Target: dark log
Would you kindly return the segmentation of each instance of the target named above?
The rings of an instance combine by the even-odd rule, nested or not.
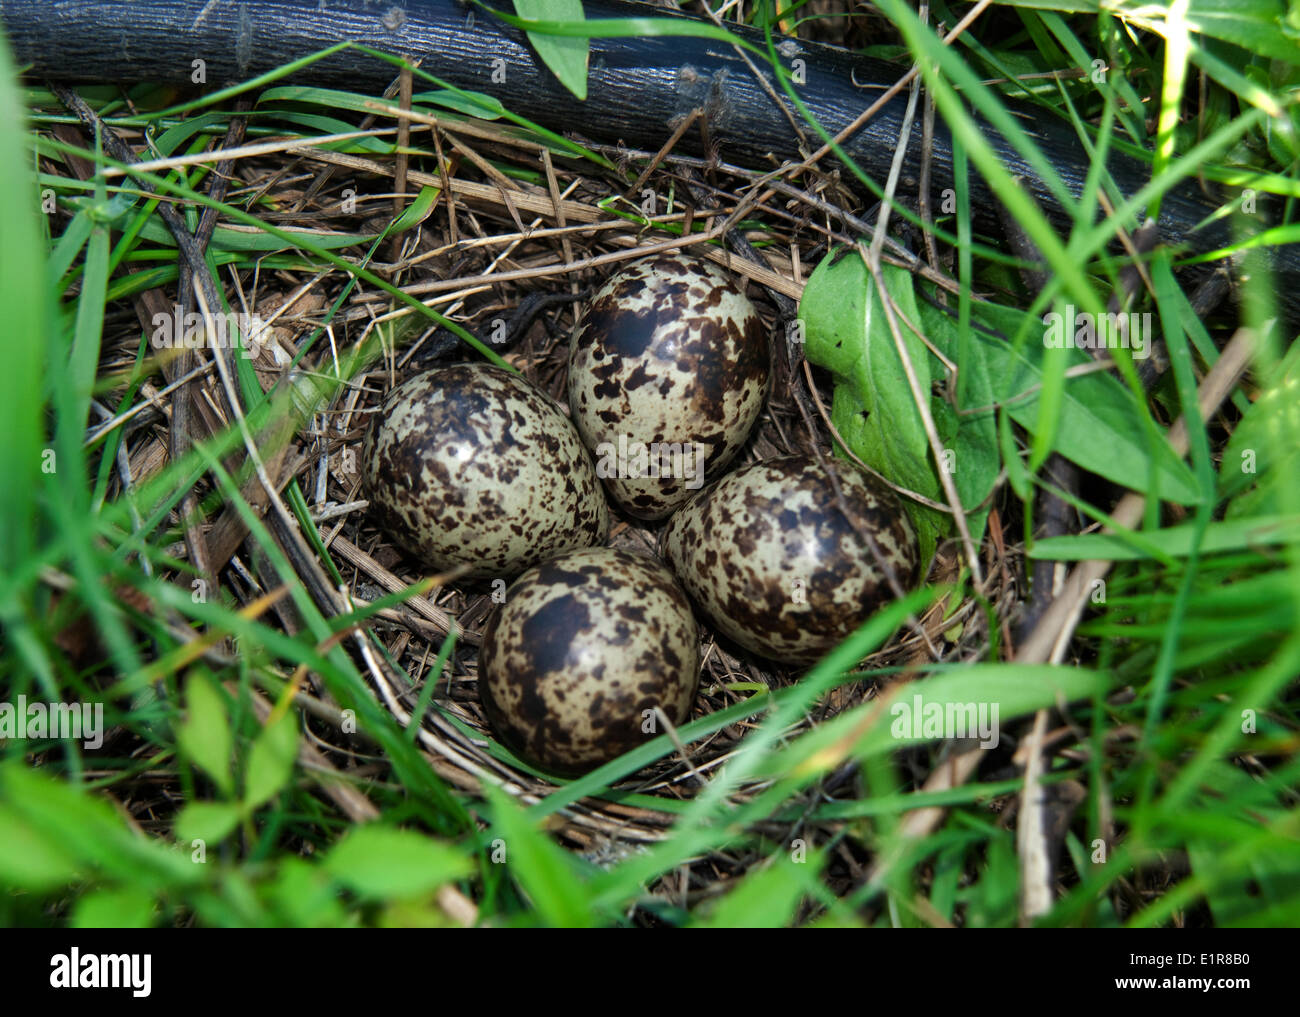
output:
[[[709,111],[709,135],[724,160],[765,170],[800,156],[799,141],[789,120],[730,45],[702,39],[651,37],[591,40],[588,100],[580,102],[535,58],[524,34],[480,9],[472,10],[456,0],[406,0],[405,4],[359,0],[252,0],[236,3],[199,0],[120,2],[113,0],[0,0],[0,14],[19,63],[39,75],[67,81],[155,81],[189,84],[194,60],[205,61],[208,88],[248,78],[345,39],[420,59],[425,70],[455,85],[495,95],[507,108],[553,130],[570,131],[594,140],[657,150],[683,114],[701,105]],[[807,83],[798,87],[802,100],[832,135],[850,123],[904,68],[821,44],[784,39],[783,58],[805,60]],[[1202,252],[1229,245],[1232,238],[1227,220],[1196,228],[1231,195],[1216,196],[1189,179],[1163,198],[1159,228],[1163,242]],[[1070,126],[1036,108],[1008,104],[1022,126],[1046,153],[1072,193],[1080,193],[1089,163]],[[393,80],[393,66],[356,51],[344,51],[299,72],[294,81],[376,92]],[[870,176],[884,181],[900,134],[904,102],[892,101],[844,146]],[[999,156],[1061,229],[1069,219],[1032,169],[995,130],[984,127]],[[1290,322],[1300,322],[1300,244],[1270,249],[1281,306]],[[584,0],[587,18],[677,16],[661,8],[618,0]],[[1133,157],[1114,152],[1107,167],[1121,192],[1132,195],[1149,177],[1149,167]],[[934,191],[952,185],[950,136],[940,127],[931,152]],[[998,234],[995,198],[982,180],[971,181],[979,229]],[[921,155],[920,127],[914,128],[898,194],[915,194]],[[692,128],[681,141],[682,149],[699,154],[701,142]],[[729,25],[735,33],[763,46],[761,33]],[[504,82],[493,83],[493,69],[505,68]]]

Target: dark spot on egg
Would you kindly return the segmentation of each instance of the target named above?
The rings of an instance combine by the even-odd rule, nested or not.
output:
[[[573,640],[573,632],[580,631],[591,624],[586,607],[570,593],[549,601],[528,618],[522,626],[523,635],[530,645],[534,665],[540,673],[559,671],[566,666],[568,652]]]
[[[616,274],[597,293],[574,333],[569,358],[568,393],[573,422],[589,450],[629,448],[639,443],[659,448],[659,468],[636,476],[632,464],[602,478],[609,493],[630,515],[647,520],[664,518],[699,490],[694,450],[703,449],[704,483],[720,475],[745,442],[760,412],[769,381],[769,346],[766,326],[748,298],[720,269],[693,255],[670,251],[641,259]]]
[[[666,567],[651,557],[611,548],[591,548],[567,553],[522,573],[486,624],[479,659],[479,694],[493,732],[504,745],[539,769],[562,775],[577,775],[605,763],[655,736],[642,730],[643,712],[661,708],[674,725],[688,720],[698,681],[699,633],[686,595]]]
[[[604,542],[610,518],[599,478],[577,432],[554,400],[516,373],[485,364],[467,363],[437,368],[412,378],[390,392],[377,413],[361,457],[364,488],[373,518],[395,541],[437,572],[468,565],[470,577],[512,577],[529,565],[562,552]]]
[[[894,596],[885,572],[886,565],[904,591],[919,582],[918,548],[913,529],[892,491],[847,462],[829,460],[825,467],[809,456],[786,456],[739,469],[706,490],[674,515],[661,534],[660,549],[695,603],[716,629],[753,654],[791,665],[811,664],[837,645]],[[826,470],[834,470],[852,520],[842,510]],[[861,529],[868,531],[880,555],[873,552]]]

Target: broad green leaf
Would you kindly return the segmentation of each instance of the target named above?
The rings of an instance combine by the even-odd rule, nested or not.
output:
[[[198,867],[170,848],[129,828],[113,806],[99,795],[88,793],[65,781],[52,779],[15,762],[0,768],[0,799],[43,838],[53,841],[77,861],[123,883],[151,889],[191,883],[202,877]]]
[[[806,356],[813,363],[829,369],[836,377],[831,418],[844,441],[864,462],[901,487],[938,501],[942,497],[923,423],[913,396],[876,287],[859,253],[842,251],[829,254],[809,278],[800,303],[799,316],[805,327]],[[919,536],[922,562],[928,561],[944,525],[941,515],[909,501],[904,504]],[[902,314],[914,322],[918,318],[911,278],[906,272],[888,265],[882,276]],[[903,338],[922,393],[930,393],[929,355],[922,343],[904,325]]]
[[[802,862],[795,862],[787,851],[775,863],[745,876],[735,888],[729,891],[714,905],[703,909],[705,915],[691,924],[698,928],[780,928],[788,926],[793,919],[800,903],[809,893],[809,884],[814,881],[821,865],[820,855],[814,853]]]
[[[209,846],[215,845],[226,838],[239,822],[242,812],[240,804],[232,802],[195,801],[186,804],[175,819],[174,830],[177,839],[189,847],[197,840]]]
[[[843,256],[833,251],[815,270],[806,287],[800,306],[809,360],[830,370],[836,377],[831,419],[845,442],[858,457],[894,483],[938,502],[945,500],[925,430],[874,283],[856,251]],[[988,508],[978,509],[992,489],[1000,468],[990,382],[976,365],[963,368],[972,372],[964,388],[979,413],[959,414],[942,398],[930,398],[930,409],[944,452],[943,468],[951,471],[975,539],[981,536]],[[905,499],[903,504],[918,534],[923,562],[929,560],[937,540],[955,531],[950,516]],[[915,324],[920,318],[910,273],[885,265],[882,276],[903,316]],[[918,337],[902,324],[902,335],[922,393],[929,399],[932,357]]]
[[[943,468],[951,471],[973,540],[977,542],[981,539],[991,506],[990,495],[998,479],[1002,458],[997,427],[993,381],[980,358],[981,350],[974,348],[967,364],[959,368],[967,374],[961,386],[965,405],[955,407],[939,394],[931,399],[931,411],[945,455]],[[948,536],[956,532],[949,515],[942,516],[943,533]],[[956,322],[948,318],[955,347],[961,348],[956,336]],[[932,369],[939,378],[944,366],[932,356]],[[933,343],[934,336],[927,334]]]
[[[1300,65],[1300,16],[1294,2],[1280,3],[1275,0],[1191,0],[1186,17],[1187,24],[1191,30],[1238,45],[1249,54],[1263,55]],[[1120,8],[1121,16],[1163,35],[1166,12],[1138,0],[1124,0]]]
[[[1141,493],[1150,494],[1152,458],[1144,425],[1129,390],[1112,375],[1095,372],[1067,378],[1054,450],[1081,467]],[[1042,379],[1041,362],[1045,351],[1042,339],[1047,326],[1040,322],[1029,322],[1030,340],[1018,351],[1006,337],[1014,336],[1024,323],[1025,312],[982,302],[974,302],[970,355],[991,383],[993,392],[1014,421],[1032,432],[1038,421],[1038,387]],[[1159,434],[1154,447],[1160,498],[1181,504],[1194,505],[1202,498],[1192,472]],[[957,352],[947,314],[941,309],[921,303],[921,327],[940,350],[950,357]],[[1091,359],[1081,350],[1069,350],[1071,365],[1086,364]]]
[[[506,794],[490,785],[484,785],[494,818],[492,834],[502,840],[509,870],[533,903],[542,921],[553,928],[589,927],[595,924],[588,890],[574,872],[570,856],[538,830]]]
[[[415,832],[370,824],[356,828],[330,850],[323,863],[324,870],[336,880],[362,896],[380,899],[411,897],[425,894],[440,886],[469,874],[473,867],[471,860],[455,847]]]
[[[288,783],[292,775],[298,747],[298,732],[295,716],[290,712],[282,715],[262,729],[250,751],[245,782],[244,804],[247,809],[254,809],[274,796]]]
[[[311,864],[293,855],[285,855],[279,863],[279,869],[274,878],[261,889],[263,898],[277,914],[281,925],[299,928],[341,927],[350,924],[347,912],[340,901],[336,883],[320,865]]]
[[[1284,458],[1292,461],[1289,467],[1268,469],[1258,476],[1256,483],[1233,498],[1224,514],[1231,519],[1250,519],[1275,514],[1289,508],[1294,509],[1298,503],[1296,477],[1300,467],[1300,445]]]
[[[10,889],[40,892],[59,888],[77,880],[83,874],[74,857],[54,838],[43,834],[12,809],[0,804],[0,870],[0,885]]]
[[[71,922],[72,928],[89,929],[107,928],[111,929],[148,928],[154,924],[156,907],[154,898],[151,894],[135,888],[96,889],[84,895],[77,903]]]
[[[587,99],[587,69],[589,53],[589,42],[587,38],[557,36],[537,31],[527,31],[527,36],[539,56],[560,82],[580,100]],[[514,7],[519,17],[526,20],[580,23],[585,19],[581,0],[514,0]]]
[[[178,745],[187,756],[207,773],[227,798],[235,794],[231,767],[233,755],[233,742],[224,701],[204,671],[195,671],[186,685],[186,718],[177,731]]]

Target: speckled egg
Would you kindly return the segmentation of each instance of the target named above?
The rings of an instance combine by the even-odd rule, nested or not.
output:
[[[593,297],[573,334],[569,359],[568,394],[572,417],[612,498],[630,515],[647,521],[666,517],[721,472],[745,442],[759,414],[769,379],[768,333],[752,303],[718,268],[693,256],[672,252],[641,259],[612,277]]]
[[[675,725],[688,719],[698,682],[699,632],[687,597],[666,567],[651,557],[612,548],[593,548],[565,554],[527,570],[506,592],[505,601],[486,624],[479,656],[479,689],[486,716],[500,741],[537,768],[566,776],[583,773],[664,732],[653,711],[657,705]]]
[[[520,376],[488,364],[468,363],[440,367],[412,378],[389,393],[375,419],[363,451],[362,476],[372,515],[395,540],[432,568],[441,572],[464,564],[469,578],[513,577],[532,564],[565,551],[603,543],[609,530],[609,510],[591,460],[559,403]]]
[[[661,535],[662,552],[694,600],[718,631],[753,653],[788,665],[812,664],[894,597],[876,554],[840,508],[828,471],[834,470],[847,508],[873,540],[904,590],[918,582],[918,550],[914,532],[893,492],[853,465],[830,459],[824,468],[812,457],[798,455],[773,459],[738,469],[674,514]]]

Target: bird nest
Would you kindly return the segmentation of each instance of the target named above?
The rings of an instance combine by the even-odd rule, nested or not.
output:
[[[859,244],[871,229],[856,198],[819,161],[777,176],[679,154],[592,147],[616,168],[602,172],[590,161],[563,158],[520,131],[474,120],[425,117],[411,128],[410,145],[425,156],[355,155],[290,141],[278,152],[235,158],[227,168],[228,203],[258,202],[259,215],[278,226],[371,237],[392,221],[395,192],[438,191],[421,223],[377,244],[366,266],[483,339],[531,381],[563,402],[568,342],[583,297],[629,260],[651,250],[687,247],[723,266],[747,289],[772,335],[772,387],[754,434],[731,467],[787,453],[836,450],[829,414],[831,378],[806,362],[786,332],[808,274],[834,246]],[[494,601],[492,588],[444,577],[378,612],[345,640],[381,700],[403,725],[418,724],[417,742],[444,781],[473,795],[490,783],[531,804],[559,793],[551,830],[592,860],[612,859],[664,837],[675,818],[672,802],[691,798],[763,718],[771,691],[798,681],[802,674],[749,657],[703,626],[702,671],[692,721],[747,702],[752,710],[593,793],[576,797],[519,762],[494,740],[477,694],[477,646]],[[433,363],[479,355],[414,309],[341,268],[281,260],[276,266],[218,274],[231,307],[255,310],[269,327],[253,366],[264,390],[314,377],[329,394],[264,466],[277,492],[296,479],[317,530],[316,564],[343,579],[334,585],[336,615],[421,583],[427,574],[367,517],[358,468],[361,444],[374,412],[390,388]],[[802,717],[792,734],[869,699],[921,666],[986,657],[990,624],[1005,625],[1017,602],[1020,564],[1001,545],[979,551],[987,577],[982,600],[942,601],[903,627]],[[217,433],[231,425],[220,373],[201,355],[184,384],[143,386],[150,405],[130,423],[114,488],[141,483],[167,459],[177,398],[189,390],[198,427]],[[383,761],[363,731],[352,731],[324,685],[306,673],[297,696],[322,765],[362,779],[383,773]],[[268,585],[246,526],[227,511],[200,524],[212,572],[234,603],[250,604]],[[129,370],[138,352],[140,306],[110,305],[100,370],[108,375]],[[654,553],[658,529],[615,513],[610,544]],[[929,564],[929,583],[954,581],[967,561],[959,544],[947,541]],[[949,273],[941,250],[921,264],[906,233],[891,257],[942,283]],[[816,799],[856,794],[851,761],[804,793]],[[351,377],[339,377],[347,353],[378,337],[381,352]],[[932,768],[927,749],[905,749],[920,780]],[[351,262],[362,262],[366,245],[338,249]],[[323,327],[326,335],[299,360],[305,340]],[[842,846],[844,864],[855,870],[862,860]],[[320,601],[319,577],[299,576]],[[760,785],[741,785],[732,797],[742,801]],[[293,611],[284,610],[278,622],[293,632]],[[176,543],[171,552],[186,559],[191,543]],[[267,512],[267,499],[248,496],[253,508]],[[143,139],[117,132],[137,149]]]

